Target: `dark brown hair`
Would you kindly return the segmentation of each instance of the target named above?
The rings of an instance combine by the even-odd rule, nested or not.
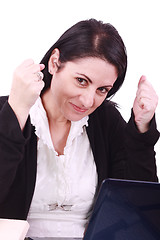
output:
[[[112,64],[116,67],[118,73],[118,77],[114,84],[113,88],[108,92],[107,98],[111,96],[116,93],[121,86],[124,80],[126,72],[127,66],[127,56],[125,46],[122,39],[119,34],[117,30],[110,24],[101,22],[103,21],[98,21],[94,19],[87,20],[81,21],[69,28],[48,51],[45,55],[41,62],[45,64],[45,69],[43,69],[45,86],[42,93],[50,87],[51,80],[52,76],[48,73],[48,62],[51,55],[54,49],[58,48],[60,52],[60,56],[59,60],[62,64],[68,61],[72,61],[79,58],[90,57],[95,57],[100,58],[107,61]]]

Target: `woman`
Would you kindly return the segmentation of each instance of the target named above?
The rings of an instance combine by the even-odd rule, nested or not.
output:
[[[23,62],[15,71],[11,90],[8,100],[5,96],[0,99],[1,106],[0,117],[0,153],[1,157],[0,186],[1,191],[0,200],[0,217],[23,219],[27,219],[31,225],[27,236],[34,237],[82,237],[86,226],[95,195],[103,179],[108,178],[123,178],[140,180],[157,181],[154,146],[159,136],[156,126],[154,115],[158,100],[155,91],[143,75],[140,79],[131,117],[129,123],[125,122],[113,103],[107,99],[117,92],[124,80],[127,66],[127,58],[124,43],[115,28],[111,25],[92,20],[82,21],[76,24],[64,33],[45,55],[40,64],[36,64],[30,59]]]

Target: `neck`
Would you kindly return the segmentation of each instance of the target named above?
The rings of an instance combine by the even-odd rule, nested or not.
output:
[[[50,91],[50,89],[46,91],[42,96],[42,103],[47,115],[49,122],[53,122],[57,124],[63,124],[61,125],[65,124],[64,125],[69,122],[71,122],[65,118],[59,110],[59,108],[56,104]]]
[[[68,136],[70,130],[71,122],[62,116],[62,114],[58,111],[58,107],[55,103],[52,95],[49,90],[43,94],[42,99],[42,103],[47,114],[49,125],[50,132],[53,145],[55,149],[59,155],[63,155],[64,151],[64,147],[65,147]]]

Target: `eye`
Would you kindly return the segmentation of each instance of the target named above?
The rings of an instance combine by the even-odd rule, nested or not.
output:
[[[88,85],[87,84],[87,80],[86,80],[82,78],[77,77],[76,79],[77,79],[79,85],[84,86]]]
[[[106,94],[108,93],[110,89],[109,89],[105,87],[101,87],[97,89],[101,92],[99,93]]]

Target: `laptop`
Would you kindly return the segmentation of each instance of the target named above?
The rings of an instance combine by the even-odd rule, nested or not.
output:
[[[84,238],[84,240],[160,240],[160,184],[151,182],[131,181],[125,180],[105,179],[102,184],[96,201],[94,207]]]

